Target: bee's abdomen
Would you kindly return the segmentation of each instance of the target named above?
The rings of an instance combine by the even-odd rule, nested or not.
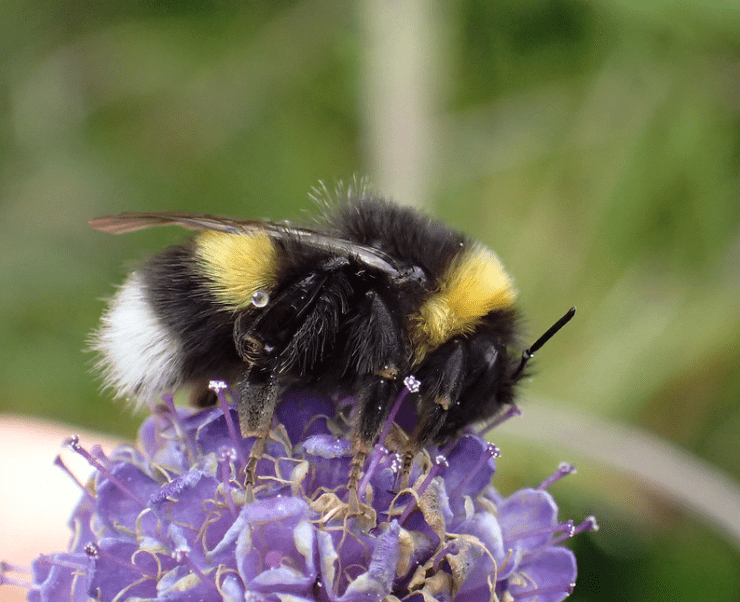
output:
[[[112,299],[108,309],[103,316],[101,326],[94,335],[93,348],[102,354],[97,364],[104,377],[105,385],[115,390],[118,396],[134,399],[140,402],[153,398],[159,393],[173,389],[181,383],[183,353],[180,342],[161,322],[149,298],[144,276],[141,272],[134,272]]]
[[[157,399],[162,393],[173,391],[184,384],[204,378],[228,378],[230,369],[241,362],[233,342],[233,310],[226,308],[215,297],[207,275],[203,274],[193,255],[192,245],[170,247],[149,260],[128,278],[111,301],[99,329],[94,335],[93,348],[102,354],[98,365],[104,376],[105,384],[115,390],[119,396],[135,399],[139,403]]]
[[[178,384],[205,376],[209,378],[226,378],[230,368],[240,362],[233,340],[234,308],[227,307],[215,296],[210,278],[204,273],[193,253],[192,245],[171,247],[151,259],[144,268],[146,296],[159,323],[169,339],[174,341],[179,355],[175,365],[179,371]]]

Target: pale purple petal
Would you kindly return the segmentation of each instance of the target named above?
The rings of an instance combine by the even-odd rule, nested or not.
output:
[[[569,593],[569,586],[575,584],[577,573],[575,556],[572,551],[560,546],[549,548],[530,558],[524,560],[518,568],[518,572],[526,576],[527,586],[511,585],[510,590],[518,602],[559,602],[567,597]],[[529,596],[524,595],[525,591],[539,590]]]
[[[506,498],[498,507],[499,517],[505,544],[509,547],[518,548],[524,551],[531,551],[547,545],[552,535],[547,529],[556,526],[558,509],[552,497],[547,491],[532,489],[523,489]]]
[[[73,602],[88,602],[89,578],[93,571],[93,560],[84,553],[59,553],[48,556],[42,556],[33,562],[32,567],[33,586],[28,593],[28,602],[60,602],[61,600]]]

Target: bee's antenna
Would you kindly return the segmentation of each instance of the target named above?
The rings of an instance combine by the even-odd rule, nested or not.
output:
[[[528,362],[540,348],[566,324],[572,319],[576,312],[576,308],[574,306],[554,324],[527,349],[522,354],[521,362],[513,375],[514,380],[520,375]]]

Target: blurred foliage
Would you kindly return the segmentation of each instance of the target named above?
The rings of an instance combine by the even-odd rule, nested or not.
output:
[[[645,427],[740,479],[740,203],[737,198],[740,139],[740,7],[721,0],[691,1],[464,0],[440,7],[442,104],[433,118],[435,142],[430,211],[494,247],[516,279],[530,335],[537,335],[573,304],[579,317],[538,356],[538,374],[527,391],[581,411]],[[132,262],[183,238],[182,231],[158,230],[112,238],[86,228],[89,217],[133,209],[174,209],[280,219],[301,217],[310,187],[373,172],[363,98],[367,45],[356,4],[329,0],[261,2],[90,2],[6,0],[0,12],[0,411],[41,415],[126,436],[134,435],[138,419],[100,394],[84,348],[105,302]],[[555,490],[567,515],[597,514],[603,530],[576,542],[581,576],[573,600],[737,600],[740,594],[740,553],[693,517],[654,498],[639,485],[589,466]],[[545,476],[558,457],[514,447],[503,451],[524,484]]]

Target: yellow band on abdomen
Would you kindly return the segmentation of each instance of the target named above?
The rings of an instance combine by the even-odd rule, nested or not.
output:
[[[415,359],[417,363],[428,353],[456,335],[471,333],[483,317],[492,311],[512,307],[517,294],[512,281],[497,256],[490,250],[480,245],[476,245],[453,262],[442,279],[439,290],[426,300],[412,319],[412,339],[415,349]]]

